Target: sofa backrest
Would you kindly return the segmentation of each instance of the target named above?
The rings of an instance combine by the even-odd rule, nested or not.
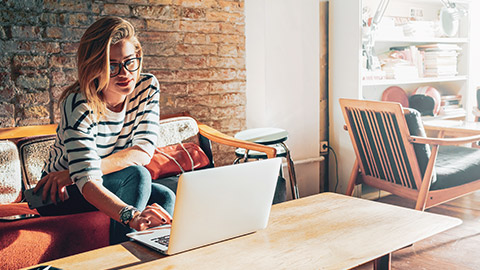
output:
[[[54,144],[56,126],[52,125],[38,126],[39,136],[29,136],[35,134],[36,127],[24,127],[3,129],[0,132],[0,204],[19,202],[22,198],[22,191],[34,187],[41,178],[41,171],[45,162],[48,158],[50,147]],[[176,144],[182,142],[193,142],[199,144],[199,129],[196,120],[187,116],[179,116],[160,120],[160,131],[157,142],[158,146],[166,146]],[[28,134],[23,138],[22,134]]]
[[[22,189],[21,174],[22,174],[21,169],[20,160],[18,152],[17,147],[13,142],[6,140],[1,140],[0,143],[0,203],[2,204],[21,201],[21,196]]]

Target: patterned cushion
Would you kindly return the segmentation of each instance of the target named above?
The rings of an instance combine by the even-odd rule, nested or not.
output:
[[[8,203],[17,202],[21,200],[22,184],[21,182],[22,176],[18,151],[16,146],[13,142],[9,141],[0,141],[0,204],[4,204]]]
[[[19,151],[22,164],[23,175],[23,179],[26,190],[27,189],[34,187],[41,178],[41,172],[45,162],[48,159],[50,147],[54,144],[55,135],[45,135],[43,136],[38,136],[26,137],[18,141],[17,144]]]
[[[194,119],[190,117],[185,117],[177,117],[160,120],[160,130],[157,143],[157,147],[162,147],[179,143],[187,141],[191,141],[198,144],[198,137],[197,135],[199,131],[198,125]]]

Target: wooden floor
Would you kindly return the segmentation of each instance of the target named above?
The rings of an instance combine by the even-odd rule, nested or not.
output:
[[[457,217],[463,220],[463,224],[454,228],[415,244],[413,246],[394,252],[392,256],[392,269],[480,269],[480,191],[427,210],[429,212]],[[381,202],[414,208],[414,203],[395,196],[388,196],[378,200]],[[373,269],[372,263],[356,268],[358,270]]]

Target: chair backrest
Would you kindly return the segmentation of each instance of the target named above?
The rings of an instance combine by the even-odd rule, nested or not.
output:
[[[423,174],[420,169],[413,144],[408,140],[410,133],[404,114],[402,106],[398,103],[361,100],[340,99],[340,102],[350,137],[364,178],[366,177],[373,181],[379,180],[402,186],[406,188],[415,189],[419,188],[421,184]]]

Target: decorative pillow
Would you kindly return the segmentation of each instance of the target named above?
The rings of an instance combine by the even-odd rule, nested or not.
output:
[[[198,136],[199,129],[197,123],[194,119],[190,117],[183,117],[177,117],[160,120],[160,131],[158,137],[157,146],[160,147],[177,144],[186,141],[190,141],[198,144]]]
[[[206,167],[210,164],[210,160],[200,147],[194,143],[182,143],[163,147],[158,147],[155,151],[154,155],[150,163],[145,166],[150,173],[153,179],[158,179],[179,174],[186,171],[190,171]]]
[[[8,203],[17,202],[21,200],[22,184],[22,175],[19,154],[16,146],[13,142],[4,140],[0,142],[0,204],[4,204]]]
[[[19,150],[22,166],[23,174],[23,178],[25,189],[33,188],[41,178],[41,172],[46,160],[48,159],[50,147],[54,144],[55,138],[56,135],[44,135],[40,136],[35,136],[27,137],[23,138],[17,142],[17,146]]]

